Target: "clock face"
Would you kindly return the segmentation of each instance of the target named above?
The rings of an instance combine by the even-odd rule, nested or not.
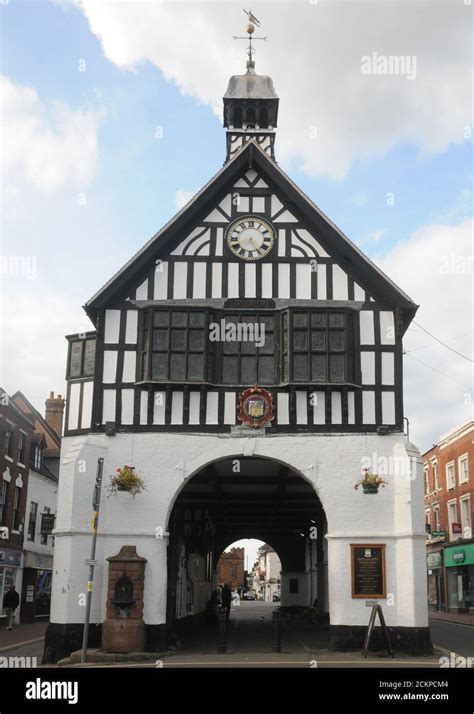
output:
[[[256,261],[266,256],[271,250],[274,244],[275,234],[274,230],[269,223],[257,216],[248,215],[241,217],[233,222],[227,230],[227,242],[230,249],[236,256],[244,260],[251,261]]]

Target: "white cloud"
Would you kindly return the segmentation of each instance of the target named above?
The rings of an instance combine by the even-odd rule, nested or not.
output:
[[[286,165],[293,161],[310,174],[342,178],[356,160],[384,154],[400,141],[413,142],[422,153],[441,152],[450,144],[464,142],[464,128],[471,124],[470,6],[463,3],[314,2],[276,2],[261,2],[251,7],[263,24],[258,34],[270,36],[269,43],[257,43],[257,71],[273,76],[276,89],[281,98],[277,156]],[[130,70],[147,60],[158,66],[167,79],[175,83],[183,94],[191,95],[208,104],[221,116],[221,100],[230,74],[243,72],[245,42],[231,42],[232,35],[242,34],[245,21],[240,4],[232,1],[184,3],[138,2],[106,2],[98,0],[73,0],[87,17],[91,30],[100,40],[105,56],[119,67]],[[361,74],[361,58],[374,52],[387,56],[416,57],[416,78],[409,82],[405,76],[365,75]],[[311,138],[316,127],[317,139]]]
[[[16,205],[20,199],[22,187],[27,187],[46,193],[52,192],[68,183],[84,188],[92,179],[96,170],[98,155],[98,126],[104,112],[90,109],[72,110],[64,101],[43,102],[33,88],[16,84],[4,75],[0,78],[2,137],[2,183],[5,189],[5,197]]]
[[[194,190],[189,191],[184,189],[178,189],[174,195],[174,203],[176,210],[179,210],[185,206],[192,198],[195,195],[196,191]]]
[[[385,232],[385,229],[376,229],[369,234],[368,239],[371,242],[378,242],[382,236]]]
[[[40,411],[44,411],[44,400],[51,390],[65,395],[65,370],[67,350],[65,335],[81,330],[85,331],[93,329],[78,300],[52,294],[42,295],[33,289],[26,293],[24,283],[21,290],[14,295],[3,295],[1,302],[1,332],[4,337],[0,354],[0,369],[2,386],[11,394],[20,388]]]
[[[409,240],[395,245],[388,255],[375,261],[420,307],[414,320],[459,352],[473,358],[473,282],[472,247],[473,223],[468,219],[454,226],[440,225],[425,226],[416,231]],[[473,418],[472,402],[474,393],[462,385],[472,386],[474,382],[472,364],[438,344],[413,323],[405,335],[404,346],[407,351],[418,348],[404,357],[405,413],[410,420],[412,441],[425,451],[438,440],[439,436],[464,421]],[[415,360],[419,360],[451,377],[453,381]]]

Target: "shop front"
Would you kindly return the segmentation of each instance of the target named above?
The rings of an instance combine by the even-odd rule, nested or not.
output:
[[[446,571],[447,585],[447,599],[448,611],[474,615],[474,540],[460,545],[448,547],[444,549],[444,558]]]
[[[49,617],[51,596],[52,568],[53,557],[30,552],[26,552],[25,557],[21,603],[21,621],[24,623],[30,623],[41,617]]]
[[[444,591],[443,560],[441,548],[440,550],[429,552],[427,555],[427,585],[428,607],[429,611],[444,611]]]
[[[22,552],[20,551],[9,549],[2,549],[0,546],[0,617],[6,617],[3,608],[3,599],[4,595],[10,588],[13,584],[18,592],[20,583],[21,563]]]

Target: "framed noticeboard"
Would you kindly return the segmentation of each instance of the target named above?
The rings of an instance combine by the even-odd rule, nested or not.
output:
[[[385,544],[351,544],[351,568],[352,598],[386,598],[385,546]]]

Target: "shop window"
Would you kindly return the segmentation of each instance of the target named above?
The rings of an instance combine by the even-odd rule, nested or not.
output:
[[[3,607],[3,598],[5,593],[9,590],[12,585],[16,585],[16,569],[13,568],[0,566],[0,612],[3,616],[5,613]]]

